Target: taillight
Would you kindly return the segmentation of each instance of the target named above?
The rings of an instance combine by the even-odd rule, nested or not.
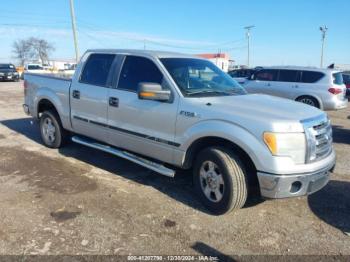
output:
[[[342,89],[338,88],[336,88],[332,87],[328,89],[329,92],[335,95],[341,94],[342,93]]]

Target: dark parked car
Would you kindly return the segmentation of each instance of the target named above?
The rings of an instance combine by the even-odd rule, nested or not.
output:
[[[347,73],[345,74],[343,74],[343,79],[344,83],[346,86],[346,96],[349,97],[350,97],[350,72],[349,74]]]
[[[16,67],[12,64],[0,64],[0,81],[19,81],[19,74],[16,70]]]
[[[239,83],[242,84],[247,80],[245,79],[249,78],[253,73],[254,75],[255,70],[256,69],[238,69],[230,71],[227,73]]]

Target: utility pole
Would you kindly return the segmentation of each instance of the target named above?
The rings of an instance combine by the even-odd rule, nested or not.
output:
[[[243,28],[246,30],[246,36],[248,43],[247,47],[248,46],[247,62],[247,66],[249,69],[250,65],[250,30],[256,26],[252,25],[251,26],[247,26]]]
[[[79,54],[77,38],[76,27],[75,15],[74,6],[73,0],[70,0],[70,9],[71,13],[72,27],[74,40],[75,52],[76,58],[76,62],[80,61],[79,60]]]
[[[327,26],[322,27],[321,25],[320,30],[322,33],[322,43],[321,54],[321,58],[320,67],[323,68],[324,51],[325,41],[326,35],[328,28]]]

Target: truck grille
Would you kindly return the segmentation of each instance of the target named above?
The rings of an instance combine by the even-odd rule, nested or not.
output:
[[[312,121],[304,121],[305,132],[306,134],[308,146],[307,158],[306,161],[310,163],[310,162],[314,162],[322,159],[328,156],[332,151],[332,141],[333,143],[332,134],[332,128],[329,119],[326,117],[322,117],[324,118]]]

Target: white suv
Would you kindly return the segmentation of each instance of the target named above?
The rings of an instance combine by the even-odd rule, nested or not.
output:
[[[249,93],[261,93],[290,99],[307,104],[325,110],[335,110],[342,109],[347,107],[348,101],[345,97],[346,93],[346,88],[344,84],[341,72],[330,69],[324,69],[304,67],[266,67],[255,72],[243,85]]]

